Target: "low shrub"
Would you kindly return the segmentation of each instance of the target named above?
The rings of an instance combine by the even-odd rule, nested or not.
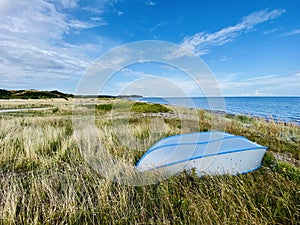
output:
[[[141,102],[138,102],[134,103],[131,109],[131,111],[135,112],[144,113],[161,113],[172,112],[172,110],[167,107],[163,105],[157,104],[147,103]]]

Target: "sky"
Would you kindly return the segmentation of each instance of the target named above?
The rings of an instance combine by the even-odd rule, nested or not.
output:
[[[193,0],[188,1],[172,0],[45,0],[0,0],[0,89],[23,89],[56,90],[75,94],[81,81],[93,64],[100,60],[103,55],[119,46],[138,41],[153,40],[170,42],[178,45],[177,54],[182,49],[201,59],[211,72],[223,96],[300,96],[300,0],[261,0],[245,1],[239,0],[215,1]],[[146,96],[165,95],[175,95],[182,92],[190,96],[201,96],[203,93],[185,71],[179,68],[159,62],[137,62],[115,72],[105,87],[100,90],[101,94],[138,94]]]

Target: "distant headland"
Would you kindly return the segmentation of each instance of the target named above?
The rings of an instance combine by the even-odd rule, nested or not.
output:
[[[77,97],[90,98],[99,98],[103,99],[104,98],[108,98],[112,99],[117,98],[127,99],[134,98],[143,98],[143,96],[139,95],[119,95],[115,96],[111,95],[77,95],[65,93],[55,90],[49,91],[33,90],[35,89],[25,90],[10,90],[0,89],[0,99],[40,99],[59,98],[63,98],[65,99]]]

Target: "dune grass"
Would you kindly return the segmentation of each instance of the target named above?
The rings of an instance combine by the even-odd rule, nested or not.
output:
[[[298,224],[300,220],[299,208],[300,200],[300,179],[299,160],[300,129],[297,125],[270,122],[260,119],[249,119],[215,115],[201,110],[197,112],[197,121],[192,116],[187,122],[183,132],[181,118],[168,117],[168,115],[153,116],[153,113],[148,111],[149,106],[142,106],[127,118],[121,117],[124,108],[112,107],[117,100],[90,100],[92,105],[100,105],[96,108],[86,107],[82,110],[101,111],[95,119],[101,141],[111,154],[133,165],[153,143],[164,137],[180,133],[209,130],[216,127],[214,123],[217,120],[223,130],[237,135],[242,135],[258,143],[269,147],[261,168],[251,173],[235,176],[206,176],[200,178],[193,174],[182,173],[160,183],[144,186],[129,186],[116,183],[103,177],[89,166],[82,157],[73,133],[72,116],[72,101],[50,100],[35,100],[32,104],[48,104],[56,110],[39,112],[0,114],[0,224]],[[1,101],[1,107],[17,106],[25,102],[13,103]],[[176,112],[175,108],[168,108],[168,112]],[[186,115],[190,112],[187,108],[184,114]]]

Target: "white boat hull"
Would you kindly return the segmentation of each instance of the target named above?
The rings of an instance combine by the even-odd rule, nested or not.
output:
[[[227,174],[234,175],[250,172],[260,167],[263,156],[267,148],[250,141],[245,138],[221,132],[205,132],[201,133],[197,133],[173,136],[162,140],[153,145],[144,155],[136,165],[136,169],[141,172],[152,170],[162,171],[171,174],[175,174],[185,170],[189,171],[194,169],[198,176],[209,175],[223,175]]]

